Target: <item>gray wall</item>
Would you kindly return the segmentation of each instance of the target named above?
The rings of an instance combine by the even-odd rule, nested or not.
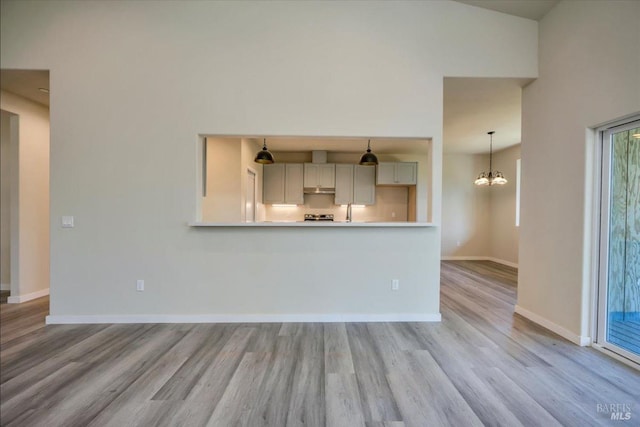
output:
[[[440,224],[442,141],[442,91],[444,75],[491,77],[535,77],[537,73],[537,23],[453,2],[22,2],[1,2],[0,50],[3,68],[51,69],[52,136],[51,177],[51,262],[51,315],[96,315],[112,316],[174,314],[401,313],[438,314],[440,228],[406,229],[275,230],[197,229],[185,225],[196,218],[199,196],[195,190],[198,135],[269,135],[433,137],[429,198],[435,224]],[[77,227],[63,230],[57,226],[62,215],[75,215]],[[390,279],[401,279],[401,291],[390,294]],[[135,279],[146,279],[146,291],[135,292]]]
[[[10,290],[11,277],[10,274],[10,255],[11,251],[10,224],[10,165],[10,113],[4,111],[0,111],[1,122],[0,125],[0,191],[0,285],[2,290]]]
[[[473,183],[479,173],[488,170],[489,156],[485,154],[447,154],[443,156],[443,184],[442,207],[443,211],[442,232],[442,257],[446,259],[459,258],[488,258],[514,265],[518,265],[518,228],[515,224],[516,206],[516,160],[520,158],[520,144],[494,153],[492,169],[502,171],[508,181],[504,186],[478,187]]]
[[[593,277],[592,250],[597,238],[592,232],[593,194],[595,138],[592,130],[602,124],[640,111],[640,57],[638,50],[640,35],[640,1],[592,2],[562,1],[540,21],[539,49],[540,77],[523,90],[522,147],[522,190],[518,306],[586,341],[590,337],[591,301]]]

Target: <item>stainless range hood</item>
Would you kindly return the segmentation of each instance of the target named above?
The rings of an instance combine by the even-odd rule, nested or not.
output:
[[[303,190],[304,194],[335,194],[335,188],[328,188],[314,187],[310,187],[308,188],[304,188]]]

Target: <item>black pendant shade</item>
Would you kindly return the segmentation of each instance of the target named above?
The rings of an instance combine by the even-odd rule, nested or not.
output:
[[[370,139],[368,142],[368,146],[367,150],[362,156],[359,163],[361,165],[378,165],[378,160],[376,155],[372,153],[370,146]]]
[[[257,154],[254,160],[256,163],[265,164],[271,164],[275,161],[273,156],[271,152],[268,151],[266,144],[266,138],[265,138],[263,143],[263,147],[261,151],[257,153]]]

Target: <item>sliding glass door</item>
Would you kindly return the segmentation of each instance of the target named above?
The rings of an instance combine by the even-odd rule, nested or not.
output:
[[[603,159],[601,225],[601,250],[598,323],[598,334],[597,341],[606,348],[632,360],[640,363],[640,119],[629,123],[603,131]]]

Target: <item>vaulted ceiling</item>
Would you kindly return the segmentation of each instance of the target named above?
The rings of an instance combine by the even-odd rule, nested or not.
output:
[[[520,130],[521,124],[521,91],[532,79],[478,78],[444,78],[444,112],[443,135],[445,153],[481,153],[488,152],[489,139],[487,132],[492,130],[496,132],[494,136],[494,150],[505,148],[521,142]],[[0,70],[0,86],[2,90],[14,93],[49,107],[49,94],[40,89],[49,89],[49,72],[45,70]],[[539,20],[560,1],[558,0],[453,0],[465,4],[534,20]],[[285,150],[289,140],[273,140],[274,145]],[[377,141],[381,150],[387,145],[401,141]],[[361,140],[357,141],[349,141],[350,145],[361,145]],[[341,141],[333,140],[332,145],[340,144]]]

